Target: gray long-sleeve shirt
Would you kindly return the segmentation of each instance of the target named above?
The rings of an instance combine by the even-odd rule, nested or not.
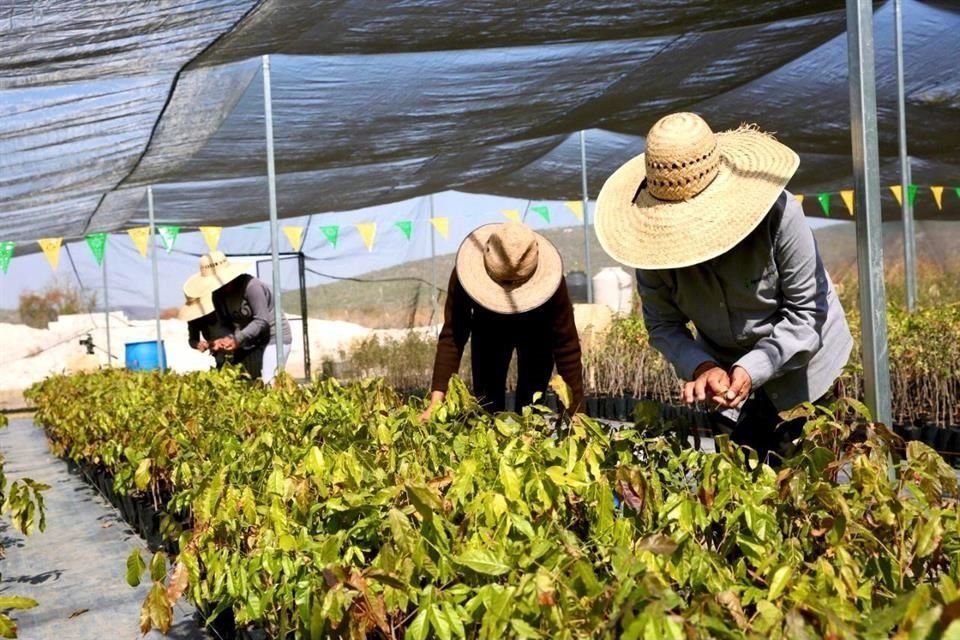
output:
[[[763,387],[774,404],[782,410],[823,397],[843,370],[852,348],[852,339],[846,319],[799,203],[786,190],[757,228],[732,250],[710,261],[682,269],[660,270],[636,270],[645,323],[653,346],[667,358],[682,379],[691,380],[695,369],[704,362],[714,361],[729,369],[738,364],[750,374],[755,389]],[[696,338],[687,327],[690,321],[696,329]]]
[[[275,310],[272,292],[262,281],[249,275],[242,275],[234,281],[213,293],[213,299],[216,312],[226,326],[231,328],[239,349],[244,350],[275,343]],[[284,316],[281,329],[283,344],[289,344],[293,341],[289,324]]]

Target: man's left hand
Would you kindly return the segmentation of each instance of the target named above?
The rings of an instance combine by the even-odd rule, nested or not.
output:
[[[729,388],[723,399],[728,408],[739,408],[750,395],[752,388],[752,379],[750,375],[743,367],[735,366],[730,375],[731,383]]]
[[[237,343],[234,337],[230,336],[220,338],[215,341],[214,346],[215,350],[231,353],[237,350]]]

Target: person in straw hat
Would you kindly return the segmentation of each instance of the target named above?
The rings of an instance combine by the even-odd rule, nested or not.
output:
[[[230,261],[220,250],[201,256],[199,272],[190,277],[183,286],[185,297],[203,300],[210,297],[218,319],[227,329],[227,335],[215,340],[210,347],[213,352],[228,354],[234,363],[241,364],[252,378],[262,378],[265,383],[271,383],[277,371],[275,312],[273,294],[267,285],[247,272],[248,264]],[[292,339],[289,325],[284,317],[280,331],[284,352],[289,352]]]
[[[583,395],[580,345],[573,310],[562,271],[562,261],[558,251],[547,239],[520,223],[486,224],[474,230],[460,246],[449,282],[444,319],[436,352],[430,405],[421,418],[428,419],[434,407],[444,398],[450,377],[457,372],[467,340],[472,340],[472,370],[475,395],[492,411],[504,411],[508,368],[513,352],[517,351],[518,377],[516,395],[517,408],[530,404],[535,392],[545,392],[554,366],[572,390],[573,411],[580,405]]]
[[[222,351],[214,351],[210,349],[216,340],[225,337],[231,333],[221,322],[215,311],[211,295],[200,298],[186,298],[185,304],[179,309],[178,318],[188,324],[188,341],[191,348],[204,353],[209,353],[214,359],[216,368],[221,369],[227,360],[228,354]]]
[[[845,316],[799,202],[785,188],[800,163],[795,152],[752,126],[715,134],[701,116],[678,112],[655,122],[646,139],[646,152],[628,161],[609,177],[598,196],[595,229],[602,248],[618,262],[635,267],[644,320],[653,346],[669,360],[685,383],[681,392],[686,403],[709,401],[731,421],[733,440],[756,450],[763,460],[770,451],[783,457],[802,432],[803,419],[780,424],[779,412],[806,401],[817,402],[828,396],[847,361],[853,344]]]

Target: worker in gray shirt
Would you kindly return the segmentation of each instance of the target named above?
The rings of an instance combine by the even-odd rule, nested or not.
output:
[[[669,115],[654,124],[646,139],[646,153],[627,162],[609,178],[598,197],[595,228],[602,247],[617,261],[636,268],[644,319],[652,345],[667,358],[685,382],[682,392],[685,403],[708,402],[733,420],[732,439],[757,451],[761,459],[776,462],[767,454],[785,455],[802,431],[803,420],[782,423],[778,413],[805,401],[818,402],[830,394],[849,357],[853,342],[843,311],[798,201],[784,188],[800,163],[795,152],[751,126],[715,135],[703,119],[689,112]]]

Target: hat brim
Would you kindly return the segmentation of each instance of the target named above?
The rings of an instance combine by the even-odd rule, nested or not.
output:
[[[646,176],[644,154],[634,157],[612,174],[602,188],[596,203],[595,231],[602,247],[612,258],[625,265],[642,269],[668,269],[681,268],[701,263],[728,252],[754,230],[775,203],[800,164],[797,154],[768,135],[751,128],[715,134],[721,157],[718,175],[701,193],[686,201],[666,201],[655,198],[645,189],[639,189]]]
[[[485,308],[500,314],[519,314],[539,307],[552,297],[559,287],[563,273],[562,259],[556,247],[542,235],[534,233],[538,244],[538,263],[534,274],[523,284],[513,287],[505,287],[493,280],[487,272],[484,262],[484,255],[487,243],[491,235],[504,225],[497,223],[480,226],[469,234],[459,248],[456,261],[456,268],[459,281],[469,296],[478,304]]]
[[[215,311],[211,295],[207,295],[199,298],[192,299],[182,306],[178,312],[178,319],[185,322],[189,322],[211,314]]]
[[[246,274],[251,263],[239,262],[235,263],[231,261],[217,268],[212,275],[204,276],[199,273],[193,275],[183,284],[183,293],[190,298],[200,298],[211,295],[213,292],[231,282],[240,276]]]

